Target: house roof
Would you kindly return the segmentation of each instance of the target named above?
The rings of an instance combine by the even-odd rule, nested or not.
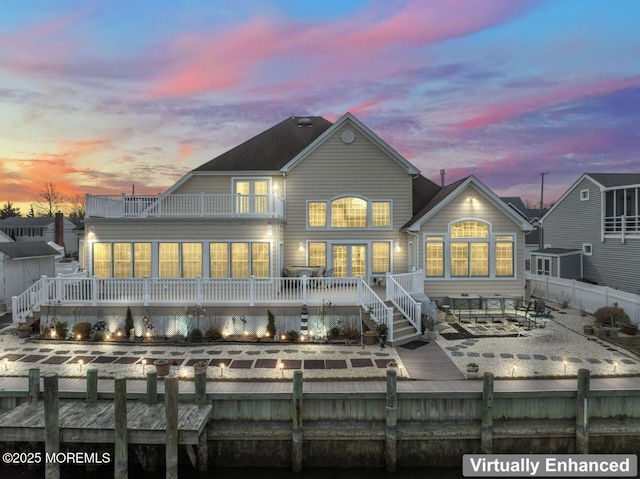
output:
[[[416,223],[438,205],[451,194],[463,183],[470,177],[468,177],[457,181],[440,189],[436,194],[432,196],[430,200],[417,212],[411,220],[402,227],[402,229],[408,229]]]
[[[286,119],[230,150],[194,169],[193,172],[248,171],[277,171],[287,164],[328,129],[332,126],[331,122],[321,117],[294,117]],[[303,119],[311,120],[308,125]]]
[[[58,252],[44,241],[30,241],[26,242],[0,242],[0,251],[12,259],[21,259],[33,257],[52,256],[58,255]]]
[[[432,198],[436,196],[441,189],[442,188],[432,181],[421,175],[413,176],[413,186],[412,190],[413,198],[413,210],[412,212],[414,216],[426,206]]]
[[[0,221],[0,227],[47,227],[55,222],[55,217],[9,217]]]
[[[621,187],[631,185],[640,185],[640,174],[634,173],[585,173],[591,178],[606,188],[610,188]]]
[[[532,253],[547,255],[559,256],[566,255],[577,254],[581,254],[583,250],[577,249],[553,248],[543,248],[545,249],[532,251]]]

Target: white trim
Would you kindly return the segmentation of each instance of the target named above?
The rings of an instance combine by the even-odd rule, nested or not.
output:
[[[357,194],[341,194],[328,199],[305,199],[305,231],[331,231],[335,232],[344,231],[390,231],[394,230],[394,203],[393,199],[385,198],[371,198]],[[359,198],[367,203],[366,227],[331,227],[331,206],[332,202],[343,198]],[[375,227],[372,225],[373,221],[373,213],[372,204],[375,202],[388,202],[390,207],[390,222],[389,226],[383,226]],[[309,226],[309,203],[324,203],[326,207],[325,216],[325,227]]]
[[[586,189],[581,189],[580,192],[580,201],[587,201],[591,198],[589,198],[589,194],[590,190],[588,188]]]
[[[289,172],[302,161],[307,157],[343,126],[348,122],[356,129],[384,152],[408,173],[414,175],[419,173],[418,169],[404,158],[350,113],[347,112],[313,142],[281,168],[280,172]]]
[[[583,243],[582,246],[582,254],[586,256],[592,256],[593,252],[592,244],[588,243]]]

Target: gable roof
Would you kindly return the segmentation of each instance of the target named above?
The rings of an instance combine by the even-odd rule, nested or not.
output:
[[[332,123],[321,117],[294,117],[286,119],[228,151],[194,169],[193,172],[250,171],[278,171],[331,127]],[[302,118],[308,119],[310,123],[304,122]]]
[[[55,217],[8,217],[0,221],[0,227],[47,227],[55,223]]]
[[[313,152],[328,138],[342,127],[346,123],[348,122],[358,131],[403,168],[410,174],[418,174],[419,170],[368,128],[353,115],[348,112],[329,128],[290,161],[279,170],[285,173],[288,172]]]
[[[412,195],[413,209],[412,213],[414,216],[427,205],[430,200],[442,189],[434,182],[421,175],[418,175],[412,178]]]
[[[34,257],[55,256],[59,254],[56,250],[43,241],[30,241],[26,242],[0,242],[0,251],[12,259],[22,259]]]
[[[443,188],[408,222],[400,229],[407,230],[418,230],[422,224],[443,208],[454,198],[470,185],[474,185],[486,199],[499,209],[515,223],[520,225],[521,229],[525,231],[531,231],[533,228],[528,221],[508,206],[488,188],[473,176],[469,176],[453,183]]]
[[[586,173],[586,175],[590,177],[602,186],[606,188],[612,188],[634,185],[640,185],[640,174],[630,173]]]

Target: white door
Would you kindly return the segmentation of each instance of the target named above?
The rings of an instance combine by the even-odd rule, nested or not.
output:
[[[339,277],[366,277],[366,245],[356,244],[333,244],[332,249],[334,276]]]

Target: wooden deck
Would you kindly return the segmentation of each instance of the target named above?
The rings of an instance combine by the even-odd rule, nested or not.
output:
[[[99,401],[90,405],[82,401],[66,400],[60,401],[59,424],[61,442],[78,443],[114,443],[115,433],[115,409],[113,401]],[[166,435],[165,404],[148,405],[137,401],[127,401],[127,429],[128,443],[149,445],[166,443]],[[28,441],[45,442],[44,419],[44,401],[33,404],[23,404],[3,415],[0,425],[0,441]],[[198,445],[199,436],[204,430],[211,415],[212,405],[202,406],[179,403],[178,415],[179,445]]]

